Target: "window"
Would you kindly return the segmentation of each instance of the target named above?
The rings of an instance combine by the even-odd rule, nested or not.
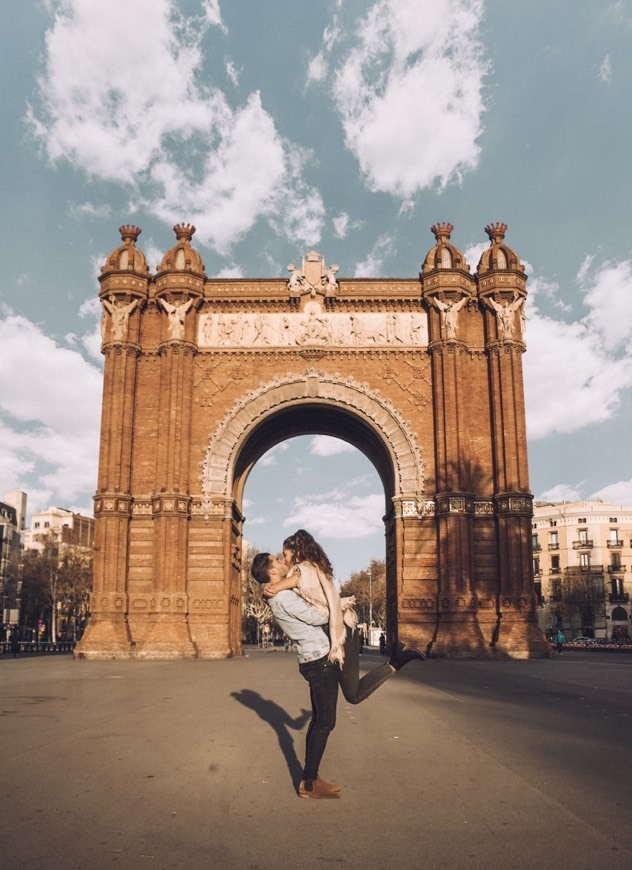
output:
[[[615,517],[611,517],[610,516],[609,521],[612,524],[616,524],[618,521],[619,520]]]
[[[539,576],[540,574],[540,559],[538,558],[534,558],[533,563],[534,576]]]
[[[587,522],[586,518],[578,518],[578,524],[584,524]]]
[[[623,578],[611,578],[611,590],[613,597],[618,598],[623,596]]]
[[[551,557],[551,573],[560,573],[560,559],[559,555],[555,555]]]
[[[557,525],[557,521],[555,520],[550,520],[550,525],[551,527],[555,527]]]
[[[34,528],[40,528],[40,523],[39,521],[34,523]]]
[[[551,532],[550,536],[549,549],[559,549],[559,544],[558,531],[554,532]]]
[[[579,557],[580,561],[580,567],[581,571],[590,571],[590,555],[587,553],[580,553]]]
[[[50,527],[50,523],[48,522],[44,522],[44,528],[48,528]]]
[[[618,533],[618,529],[612,527],[609,531],[609,541],[611,544],[615,544],[615,545],[619,543]]]
[[[617,552],[611,553],[611,569],[614,571],[621,571],[621,554]]]
[[[587,529],[580,529],[578,533],[579,535],[579,542],[584,545],[588,543],[588,533]]]
[[[538,538],[538,534],[533,534],[532,537],[532,542],[533,550],[536,551],[540,550],[540,547]]]

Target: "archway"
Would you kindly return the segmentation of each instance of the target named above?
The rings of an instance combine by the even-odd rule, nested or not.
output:
[[[350,441],[374,463],[384,487],[389,633],[443,656],[547,655],[550,649],[537,625],[531,561],[532,498],[528,483],[521,356],[524,350],[522,309],[527,278],[518,258],[504,243],[504,224],[486,227],[491,242],[474,275],[450,240],[451,224],[433,226],[436,242],[416,279],[341,279],[317,252],[309,252],[288,279],[208,279],[199,254],[190,244],[195,227],[176,225],[177,241],[153,276],[136,244],[139,228],[121,226],[122,245],[110,254],[101,274],[102,330],[105,367],[99,478],[94,508],[97,521],[94,583],[90,621],[76,654],[89,658],[221,657],[241,652],[240,585],[243,487],[250,469],[263,452],[283,438],[306,432],[332,434]]]

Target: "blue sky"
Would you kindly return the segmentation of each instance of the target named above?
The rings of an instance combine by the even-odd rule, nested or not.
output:
[[[2,268],[0,279],[0,492],[21,487],[29,493],[31,511],[53,504],[89,512],[95,487],[102,369],[98,335],[97,276],[107,253],[119,244],[118,225],[132,222],[143,228],[139,243],[153,269],[173,242],[172,224],[190,220],[209,276],[280,276],[311,247],[341,266],[338,276],[415,277],[433,240],[429,226],[441,219],[454,223],[452,239],[475,270],[489,221],[508,223],[507,241],[526,263],[530,277],[525,368],[532,491],[540,498],[572,500],[591,497],[632,505],[629,434],[632,429],[632,198],[630,186],[632,55],[632,2],[480,0],[267,0],[107,0],[35,1],[13,5],[0,33]],[[374,469],[363,456],[332,440],[305,437],[278,446],[254,468],[246,489],[246,536],[260,547],[274,546],[299,524],[311,528],[327,548],[340,578],[383,556],[381,488]]]

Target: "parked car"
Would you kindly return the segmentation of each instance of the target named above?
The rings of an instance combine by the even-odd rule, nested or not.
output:
[[[571,640],[570,643],[577,644],[583,644],[587,645],[589,644],[593,644],[597,642],[595,638],[592,638],[584,636],[579,636]]]

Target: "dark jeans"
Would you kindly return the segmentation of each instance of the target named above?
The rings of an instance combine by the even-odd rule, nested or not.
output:
[[[342,669],[338,671],[340,687],[345,698],[350,704],[358,704],[367,698],[388,679],[393,675],[394,671],[388,663],[379,666],[360,678],[359,669],[360,640],[357,630],[352,631],[348,626],[344,650],[344,663]]]
[[[329,735],[335,726],[339,671],[337,665],[331,663],[326,656],[317,660],[299,664],[299,671],[309,685],[312,708],[312,716],[306,737],[306,755],[303,780],[314,780],[318,778],[319,766],[326,747]]]

